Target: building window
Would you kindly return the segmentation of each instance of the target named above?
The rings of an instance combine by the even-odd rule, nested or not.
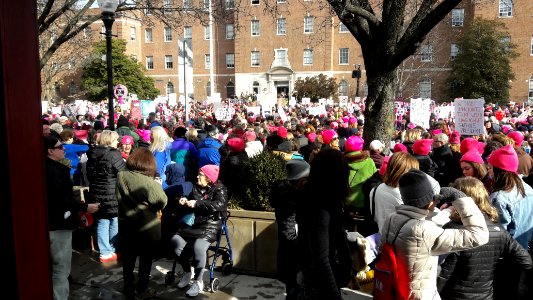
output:
[[[260,25],[259,20],[252,20],[251,23],[251,35],[254,36],[259,36],[260,34]]]
[[[211,83],[209,80],[206,85],[206,93],[207,97],[210,97],[211,95]]]
[[[91,28],[89,27],[87,27],[83,29],[83,35],[84,39],[90,39],[91,35]]]
[[[210,40],[210,34],[211,36],[210,28],[209,26],[204,26],[204,40]]]
[[[226,39],[231,40],[235,39],[234,38],[234,24],[226,24]]]
[[[533,55],[533,37],[532,35],[531,40],[530,55]]]
[[[421,62],[431,62],[433,53],[432,45],[422,45],[421,48]]]
[[[529,85],[528,94],[529,100],[533,101],[533,74],[531,77],[530,75],[529,81]]]
[[[457,44],[453,43],[451,45],[451,50],[450,59],[453,60],[456,58],[459,52],[459,49]]]
[[[234,68],[235,66],[235,54],[233,53],[227,53],[226,56],[226,68]]]
[[[152,70],[154,69],[154,65],[153,56],[146,56],[146,69],[148,70]]]
[[[513,0],[499,0],[499,17],[512,17],[513,4]]]
[[[191,10],[192,6],[192,0],[183,0],[183,9],[186,10]]]
[[[69,91],[70,95],[73,95],[77,93],[77,85],[73,82],[75,81],[71,81],[69,87]]]
[[[130,40],[135,41],[136,39],[136,28],[134,27],[130,27]]]
[[[146,15],[152,15],[153,13],[153,7],[151,3],[151,1],[147,1],[147,8],[144,9],[145,16]]]
[[[192,26],[185,26],[184,29],[184,38],[189,39],[193,38],[192,37]]]
[[[504,52],[508,53],[510,49],[511,37],[509,36],[505,36],[501,38],[500,41],[502,43],[504,50]]]
[[[168,82],[166,86],[166,93],[167,95],[170,94],[174,93],[174,86],[172,82]]]
[[[313,33],[314,29],[314,16],[306,16],[308,17],[304,17],[304,33]]]
[[[152,28],[146,28],[145,31],[145,42],[148,43],[152,43],[153,41],[153,33]]]
[[[172,29],[169,27],[165,27],[164,30],[164,40],[165,42],[169,42],[172,41]]]
[[[226,10],[230,10],[234,9],[234,0],[225,0],[225,4]]]
[[[462,27],[464,23],[464,9],[462,8],[458,9],[453,9],[452,12],[452,27]]]
[[[425,79],[419,82],[419,87],[420,97],[426,99],[431,99],[431,97],[432,83],[430,79]]]
[[[205,69],[210,69],[211,65],[211,59],[210,54],[205,54],[204,60],[205,64]]]
[[[203,9],[205,10],[209,10],[209,6],[210,0],[203,0]]]
[[[231,81],[227,83],[226,88],[227,97],[230,98],[234,98],[235,96],[235,84]]]
[[[173,56],[171,55],[165,55],[165,69],[173,69]]]
[[[251,66],[254,67],[259,67],[260,65],[260,52],[258,51],[252,51],[251,54]]]
[[[303,56],[303,64],[306,65],[312,65],[313,63],[313,50],[311,49],[304,49]]]
[[[339,83],[339,96],[348,96],[348,84],[346,80],[341,80]]]
[[[340,23],[339,26],[339,31],[340,33],[344,33],[349,32],[349,31],[346,25],[342,23]]]
[[[277,0],[277,3],[285,3],[288,1],[286,0]]]
[[[277,35],[286,35],[286,19],[284,18],[278,18],[277,21]]]
[[[340,48],[339,51],[339,64],[341,65],[345,65],[349,64],[349,48]]]
[[[287,49],[275,49],[275,65],[278,66],[284,66],[288,65],[287,54]]]
[[[163,14],[167,14],[172,12],[171,8],[172,6],[172,0],[163,0],[163,5],[164,9],[163,10]]]
[[[259,95],[260,86],[259,82],[255,81],[254,80],[252,87],[253,93],[257,95],[258,93]]]
[[[260,1],[258,0],[251,0],[251,5],[259,5],[260,3]]]

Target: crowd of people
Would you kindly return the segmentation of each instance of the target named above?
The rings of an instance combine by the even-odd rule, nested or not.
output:
[[[84,210],[94,215],[99,259],[103,264],[122,259],[125,294],[145,299],[154,296],[155,291],[148,288],[152,260],[163,245],[167,245],[185,272],[177,286],[193,298],[203,291],[203,275],[208,247],[214,240],[229,201],[239,185],[238,175],[245,161],[264,151],[274,151],[285,159],[286,179],[272,184],[269,200],[275,212],[278,225],[278,276],[286,286],[287,299],[342,299],[340,289],[344,287],[359,288],[352,266],[369,265],[353,260],[353,241],[348,240],[346,231],[381,237],[381,244],[393,242],[400,261],[406,266],[409,299],[525,298],[533,296],[531,248],[533,235],[533,160],[529,151],[533,145],[533,116],[521,118],[529,107],[514,105],[504,107],[487,104],[485,108],[485,134],[466,136],[455,130],[453,121],[432,116],[429,129],[410,123],[408,113],[395,123],[396,134],[386,141],[363,141],[364,115],[358,111],[351,113],[337,106],[320,115],[309,115],[303,107],[291,107],[286,117],[275,114],[264,117],[247,113],[245,108],[239,109],[230,121],[218,121],[212,112],[197,110],[188,121],[178,118],[161,118],[161,111],[151,113],[147,120],[134,119],[126,113],[116,117],[116,132],[107,129],[105,116],[43,116],[44,151],[47,158],[47,178],[55,298],[68,299],[69,249],[76,216]],[[89,194],[84,204],[76,202],[72,194],[72,185],[89,186]],[[139,260],[138,281],[133,272],[137,256]]]

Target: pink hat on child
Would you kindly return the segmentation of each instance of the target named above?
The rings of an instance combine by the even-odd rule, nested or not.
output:
[[[518,165],[518,158],[516,153],[514,149],[511,145],[507,145],[494,151],[488,158],[488,163],[493,166],[500,169],[505,171],[517,173]]]
[[[202,167],[201,166],[200,171],[204,173],[211,182],[214,183],[218,180],[219,172],[219,166],[215,165],[206,165]]]
[[[428,155],[431,150],[431,147],[433,143],[433,139],[422,139],[415,141],[415,142],[413,146],[413,153],[416,155]]]
[[[345,152],[349,152],[360,151],[363,149],[364,141],[361,137],[357,136],[351,136],[346,140],[345,147]]]
[[[468,151],[461,157],[460,162],[464,161],[469,162],[474,162],[479,164],[483,164],[484,162],[481,156],[478,151],[477,151],[473,149],[469,151]]]

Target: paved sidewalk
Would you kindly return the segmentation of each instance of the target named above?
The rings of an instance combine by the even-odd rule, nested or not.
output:
[[[72,278],[70,288],[70,299],[74,300],[85,299],[127,299],[122,292],[122,267],[120,263],[102,264],[96,258],[85,252],[73,251]],[[220,300],[241,299],[256,299],[281,300],[285,299],[285,285],[276,279],[236,274],[232,274],[225,276],[216,271],[214,276],[220,280],[220,290],[214,293],[205,291],[194,299],[216,299]],[[176,288],[179,275],[173,284],[165,285],[165,275],[172,267],[172,262],[166,259],[161,259],[153,262],[150,284],[157,292],[156,299],[190,299],[185,296],[185,290],[180,290]],[[368,298],[355,291],[343,289],[343,299],[363,299]],[[209,284],[209,269],[204,274],[204,284]],[[178,265],[177,272],[182,269]]]

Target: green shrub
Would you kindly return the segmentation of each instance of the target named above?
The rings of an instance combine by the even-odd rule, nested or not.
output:
[[[242,189],[235,194],[230,201],[229,206],[231,208],[260,211],[273,211],[268,200],[271,185],[276,181],[281,180],[286,178],[285,167],[285,161],[282,156],[273,153],[269,151],[263,151],[262,153],[255,156],[244,163],[243,174],[240,175],[242,179]]]

